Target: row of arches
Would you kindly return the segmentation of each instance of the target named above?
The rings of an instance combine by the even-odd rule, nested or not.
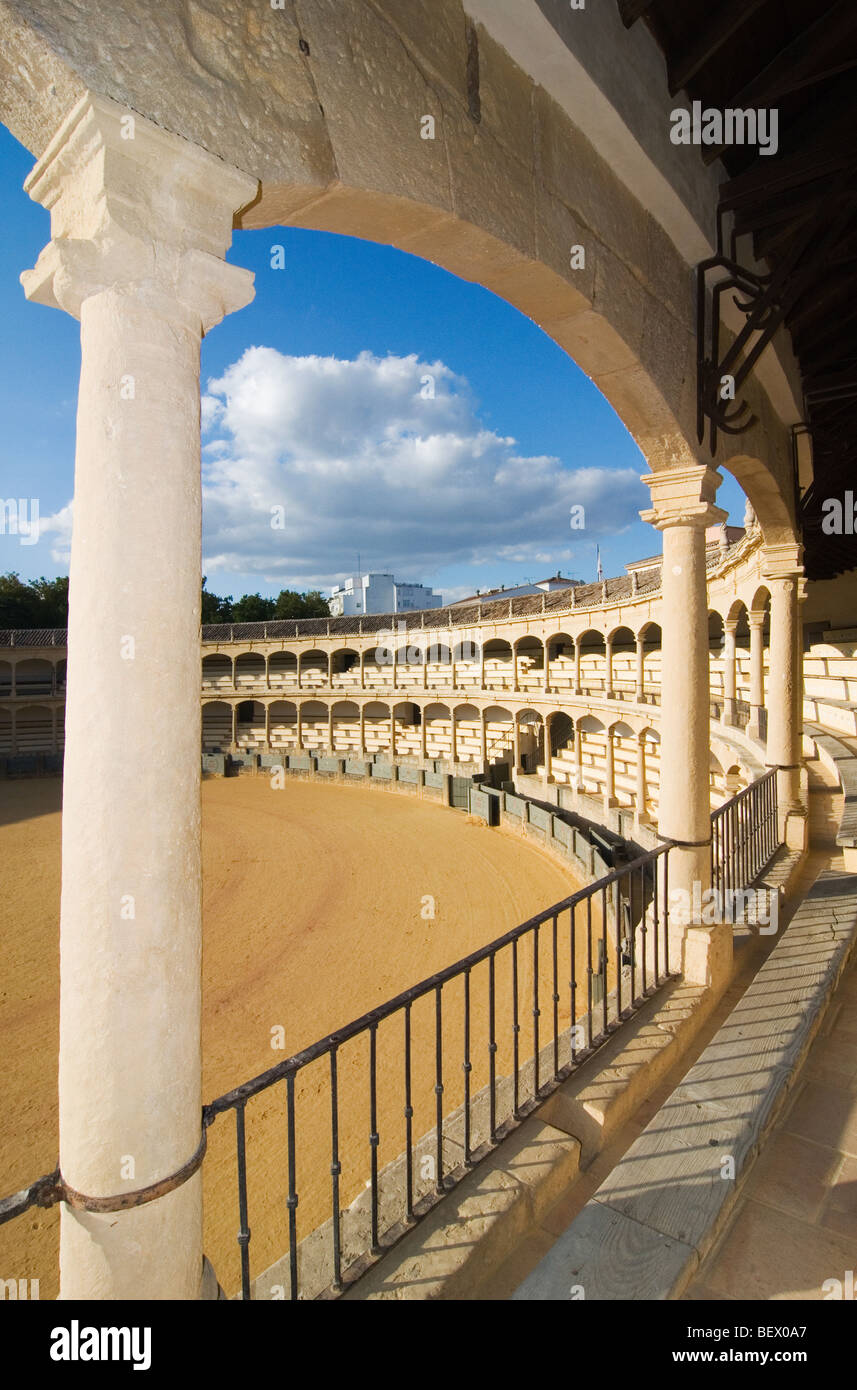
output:
[[[644,818],[657,810],[660,732],[640,721],[605,720],[592,713],[574,718],[565,711],[512,710],[499,704],[480,709],[470,703],[357,701],[274,700],[208,701],[202,707],[203,744],[206,751],[301,752],[368,758],[382,753],[401,760],[440,760],[481,770],[492,764],[506,764],[519,772],[533,774],[599,799],[607,806],[631,807]],[[712,751],[710,775],[712,807],[752,779],[752,769]]]
[[[64,709],[60,704],[47,705],[28,705],[0,708],[0,755],[10,756],[37,753],[57,753],[62,751],[64,746]]]
[[[0,698],[6,697],[11,698],[45,697],[65,693],[67,663],[65,658],[53,661],[43,658],[22,658],[17,660],[0,660]]]

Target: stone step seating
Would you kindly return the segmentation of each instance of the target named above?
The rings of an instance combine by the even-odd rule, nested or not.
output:
[[[513,1301],[566,1301],[582,1291],[586,1301],[660,1300],[680,1298],[704,1255],[716,1240],[738,1196],[738,1186],[771,1128],[800,1067],[857,936],[857,876],[831,868],[819,876],[735,1008],[680,1083],[579,1214],[512,1295]],[[734,1179],[722,1160],[734,1159]]]
[[[810,740],[817,755],[836,779],[845,800],[835,835],[835,843],[846,852],[846,861],[850,867],[857,867],[857,739],[833,734],[816,724],[804,722],[804,734]]]

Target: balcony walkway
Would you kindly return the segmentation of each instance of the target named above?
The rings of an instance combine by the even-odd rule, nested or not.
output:
[[[825,1280],[843,1279],[854,1266],[857,1208],[857,974],[852,948],[857,934],[857,875],[845,871],[841,855],[828,851],[814,853],[802,872],[798,906],[759,968],[734,981],[719,1012],[719,1026],[691,1067],[652,1098],[614,1150],[609,1171],[603,1155],[565,1203],[546,1218],[530,1247],[529,1274],[520,1259],[515,1270],[499,1271],[494,1296],[528,1300],[568,1300],[573,1286],[583,1287],[585,1299],[746,1298],[825,1298]],[[733,1181],[723,1160],[731,1156],[736,1167]]]

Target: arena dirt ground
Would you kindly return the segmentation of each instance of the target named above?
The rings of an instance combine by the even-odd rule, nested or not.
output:
[[[273,791],[266,778],[240,778],[203,783],[204,897],[203,1097],[207,1100],[252,1077],[573,892],[578,885],[571,873],[532,844],[434,804],[380,790],[292,781]],[[2,968],[0,983],[0,1095],[2,1099],[1,1196],[54,1167],[57,1150],[58,945],[61,784],[55,780],[0,782],[0,829]],[[253,1275],[282,1254],[287,1190],[283,1086],[247,1107]],[[205,1167],[206,1249],[229,1293],[237,1286],[234,1122],[226,1115],[212,1127]],[[301,1237],[325,1218],[329,1183],[308,1182],[308,1171],[330,1172],[327,1065],[303,1076],[298,1092],[301,1149],[299,1155]],[[0,1278],[39,1278],[41,1298],[57,1295],[58,1214],[33,1212],[0,1229]],[[344,1204],[352,1200],[368,1170],[368,1098],[363,1075],[366,1048],[355,1042],[352,1056],[342,1058],[343,1102],[340,1116]],[[381,1166],[400,1152],[402,1022],[379,1031],[379,1088],[391,1081],[380,1107]],[[434,1017],[432,1000],[414,1008],[415,1137],[431,1128],[434,1102]],[[486,991],[474,977],[474,1090],[483,1083],[488,1050],[477,1040],[486,1015]],[[460,1044],[451,1034],[462,1018],[453,998],[443,1028],[450,1088],[462,1086]],[[521,991],[532,986],[532,965],[521,958]],[[282,1026],[284,1050],[272,1050],[272,1031]],[[429,895],[434,901],[434,917],[423,917]],[[526,1028],[531,1007],[522,1005],[521,1022]]]

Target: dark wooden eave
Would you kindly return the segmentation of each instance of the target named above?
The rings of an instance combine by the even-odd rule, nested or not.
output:
[[[750,146],[690,148],[686,154],[708,162],[721,158],[728,176],[721,188],[722,208],[732,214],[738,237],[752,237],[754,257],[785,280],[786,319],[802,378],[804,418],[813,442],[814,480],[798,501],[808,577],[821,580],[857,567],[857,536],[822,533],[822,502],[857,487],[857,0],[821,0],[811,7],[802,0],[616,0],[625,26],[645,21],[664,53],[669,91],[683,107],[696,100],[715,109],[777,107],[779,115],[778,152],[767,156]]]

